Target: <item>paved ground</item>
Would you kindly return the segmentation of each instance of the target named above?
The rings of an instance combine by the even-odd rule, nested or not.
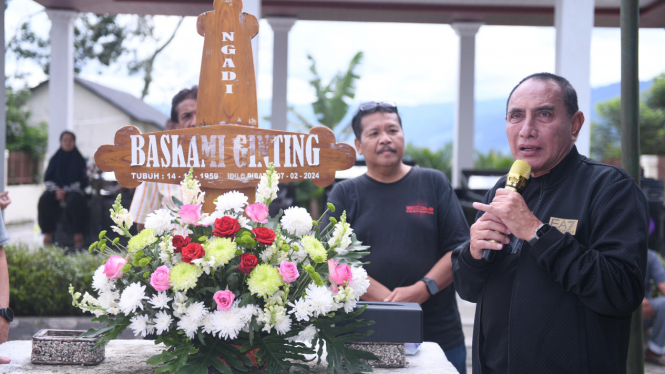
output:
[[[6,226],[10,239],[10,245],[18,242],[22,242],[29,245],[41,245],[43,241],[43,236],[39,230],[37,224],[33,221],[23,223],[19,224],[11,224]]]

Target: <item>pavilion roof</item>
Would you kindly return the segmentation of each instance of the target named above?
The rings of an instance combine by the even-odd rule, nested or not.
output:
[[[262,0],[261,17],[278,16],[295,17],[300,20],[378,22],[439,23],[449,23],[457,21],[478,21],[490,25],[534,26],[554,26],[554,5],[556,0],[363,0]],[[69,9],[84,12],[116,14],[126,13],[139,14],[196,16],[211,9],[213,0],[33,0],[48,8]],[[640,10],[640,27],[655,28],[665,27],[665,0],[639,0]],[[619,27],[620,0],[595,0],[595,27]]]

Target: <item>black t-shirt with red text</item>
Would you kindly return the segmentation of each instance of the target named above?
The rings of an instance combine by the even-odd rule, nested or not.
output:
[[[469,239],[469,229],[460,204],[446,176],[441,171],[413,167],[401,180],[391,183],[381,183],[365,175],[339,183],[332,190],[327,200],[337,207],[333,215],[338,219],[345,210],[347,219],[360,241],[370,246],[369,255],[361,260],[370,262],[365,268],[369,275],[390,289],[412,285],[417,282],[447,253]],[[453,283],[422,304],[424,319],[424,340],[438,342],[444,350],[454,348],[464,343]],[[326,216],[323,221],[325,226],[329,222]]]

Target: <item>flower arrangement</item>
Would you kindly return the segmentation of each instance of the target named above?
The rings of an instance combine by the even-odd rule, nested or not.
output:
[[[105,334],[102,343],[107,343],[128,327],[138,336],[157,335],[156,343],[165,343],[165,351],[148,359],[148,363],[161,366],[157,372],[205,372],[210,365],[223,373],[231,373],[231,367],[245,372],[252,364],[246,353],[256,351],[256,365],[267,365],[268,373],[288,372],[291,368],[308,369],[306,355],[316,355],[320,364],[324,345],[329,372],[342,373],[342,356],[347,370],[351,372],[372,371],[361,359],[377,359],[371,353],[349,349],[345,345],[370,334],[353,332],[374,322],[357,319],[364,309],[355,309],[356,302],[369,286],[367,274],[359,262],[368,247],[358,242],[343,213],[338,223],[333,217],[327,227],[321,228],[302,207],[290,207],[272,219],[267,208],[276,197],[278,176],[271,164],[257,187],[255,204],[248,204],[248,197],[236,191],[226,193],[215,200],[216,209],[211,215],[200,212],[204,194],[190,172],[180,185],[185,201],[174,201],[180,210],[160,209],[147,216],[144,230],[133,236],[128,232],[133,223],[126,209],[122,208],[119,195],[111,211],[114,231],[129,238],[126,247],[119,244],[119,237],[110,242],[104,230],[90,248],[110,257],[95,273],[92,287],[99,293],[96,298],[86,292],[82,297],[70,287],[74,305],[95,315],[94,321],[102,322],[106,327],[87,331],[85,337]],[[328,209],[334,212],[335,207],[329,204]]]

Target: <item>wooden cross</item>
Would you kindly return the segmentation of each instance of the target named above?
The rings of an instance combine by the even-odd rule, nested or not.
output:
[[[135,126],[128,126],[116,131],[114,145],[102,145],[95,154],[95,163],[104,172],[114,171],[118,181],[123,187],[134,188],[144,181],[176,184],[181,182],[191,166],[207,195],[202,209],[209,214],[215,210],[214,199],[225,192],[237,190],[247,195],[250,201],[254,201],[256,188],[270,161],[274,164],[281,183],[309,179],[317,186],[324,187],[333,183],[336,170],[345,170],[354,165],[356,155],[353,147],[344,143],[337,143],[333,132],[326,127],[318,126],[305,133],[298,133],[258,128],[256,89],[251,40],[258,32],[258,21],[254,16],[242,12],[242,0],[214,0],[214,10],[200,15],[197,24],[198,33],[205,37],[197,103],[197,128],[192,128],[142,134]]]

